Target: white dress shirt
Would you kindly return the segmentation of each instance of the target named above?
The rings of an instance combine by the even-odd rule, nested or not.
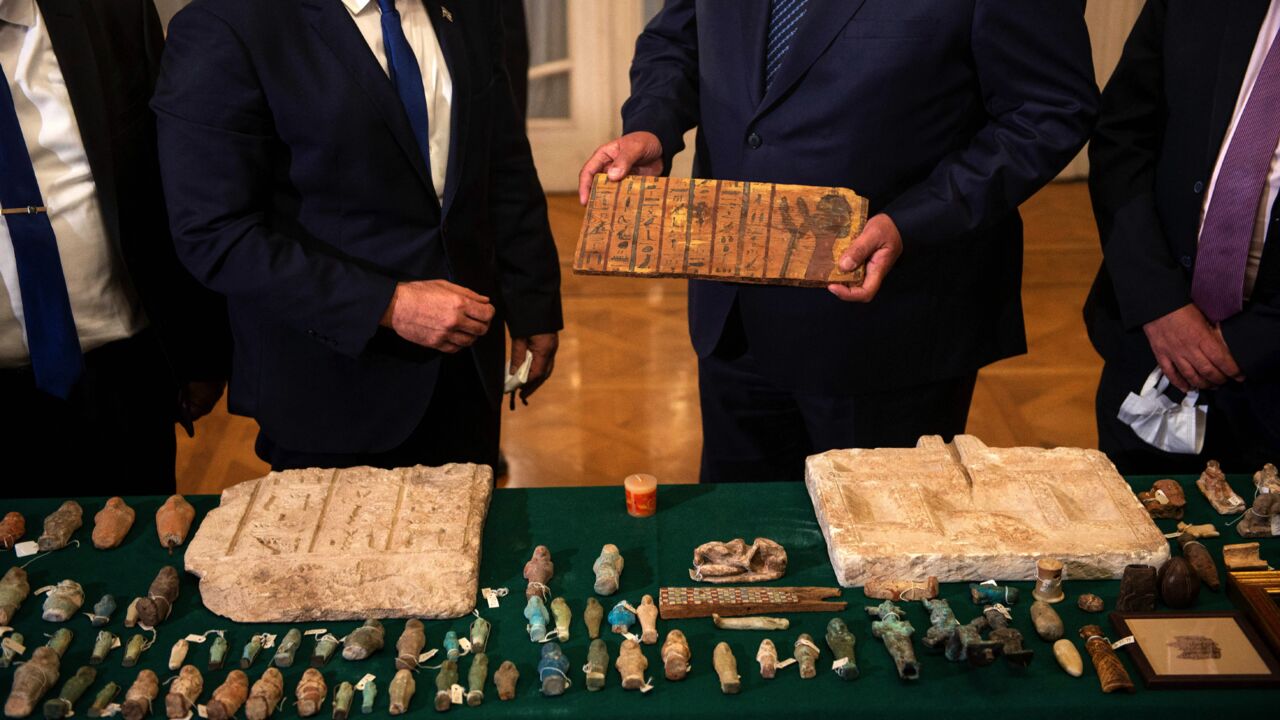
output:
[[[1231,122],[1220,150],[1204,200],[1201,216],[1201,232],[1203,229],[1204,215],[1214,191],[1224,158],[1268,53],[1277,38],[1277,32],[1280,28],[1280,0],[1272,0],[1256,41],[1251,59],[1246,71]],[[1245,300],[1249,298],[1255,285],[1271,218],[1270,214],[1280,193],[1280,144],[1278,144],[1271,162],[1267,186],[1256,219],[1247,262],[1244,289]]]
[[[401,23],[407,39],[417,59],[422,75],[429,121],[429,150],[432,180],[438,198],[442,203],[449,157],[449,145],[451,126],[452,80],[444,57],[426,8],[422,0],[395,0],[395,6],[401,17]],[[384,70],[389,73],[387,57],[384,48],[380,9],[376,0],[342,0],[354,19],[358,28]]]
[[[130,284],[122,261],[107,234],[101,213],[95,184],[59,63],[35,0],[0,0],[0,63],[9,86],[49,220],[53,226],[81,348],[85,351],[135,334],[147,324]],[[7,223],[0,219],[0,349],[0,367],[20,367],[30,364],[14,250]]]

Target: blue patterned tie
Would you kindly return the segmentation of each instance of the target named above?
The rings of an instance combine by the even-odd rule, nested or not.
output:
[[[68,398],[82,372],[83,361],[55,235],[42,201],[40,191],[6,76],[0,69],[0,203],[13,245],[29,352],[37,389],[64,399]]]
[[[789,51],[801,20],[807,12],[808,0],[771,0],[771,11],[765,69],[766,91],[770,88],[783,60]]]
[[[404,32],[399,14],[395,7],[395,0],[377,0],[381,11],[381,21],[385,51],[387,58],[390,77],[396,88],[426,163],[427,169],[431,167],[429,144],[429,118],[421,69]]]

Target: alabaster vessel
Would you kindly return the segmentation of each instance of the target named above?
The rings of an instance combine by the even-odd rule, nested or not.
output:
[[[43,525],[43,531],[37,541],[39,550],[43,553],[62,549],[69,543],[73,533],[82,526],[83,518],[83,511],[80,505],[74,501],[68,499],[55,512],[45,518]]]
[[[713,654],[713,666],[719,679],[722,693],[727,694],[738,694],[741,689],[741,680],[738,670],[737,662],[728,643],[721,642],[716,645]]]
[[[175,494],[168,498],[164,504],[158,509],[155,515],[157,534],[161,546],[171,551],[185,542],[195,517],[195,509],[184,497]]]
[[[1064,566],[1062,562],[1053,558],[1041,558],[1037,563],[1037,576],[1036,585],[1033,591],[1033,595],[1036,600],[1048,603],[1056,603],[1062,601],[1065,597],[1062,587]]]
[[[222,684],[213,691],[212,697],[206,706],[206,710],[209,720],[229,720],[235,717],[247,700],[249,692],[249,678],[242,670],[231,670]]]
[[[531,597],[535,595],[541,595],[545,599],[550,591],[548,584],[554,574],[554,566],[549,549],[544,545],[539,545],[534,549],[531,559],[524,565],[523,576],[527,581],[526,597]]]
[[[593,571],[595,575],[594,591],[599,595],[606,596],[612,595],[618,591],[624,561],[616,545],[610,544],[604,544],[600,555],[593,564]]]
[[[676,628],[668,633],[661,650],[661,657],[664,667],[664,675],[668,681],[679,681],[688,676],[691,651],[685,634]]]
[[[99,550],[116,548],[121,544],[135,521],[135,512],[121,497],[111,497],[104,506],[95,516],[95,525],[91,536],[94,546]]]
[[[644,674],[648,667],[648,661],[642,652],[638,643],[630,639],[626,639],[622,643],[615,665],[622,679],[622,686],[624,690],[637,690],[645,685]]]
[[[749,547],[742,538],[725,542],[708,542],[696,548],[693,554],[693,567],[689,572],[690,578],[696,581],[724,584],[751,583],[775,580],[784,576],[787,568],[787,554],[783,546],[767,538],[756,538]]]
[[[203,677],[197,668],[190,665],[186,665],[181,668],[177,678],[168,685],[168,692],[165,698],[165,707],[168,718],[183,718],[194,712],[196,702],[203,691],[204,685]],[[254,718],[250,716],[251,720],[261,720],[261,718]]]

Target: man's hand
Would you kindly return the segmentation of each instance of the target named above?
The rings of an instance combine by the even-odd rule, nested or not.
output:
[[[511,347],[511,366],[509,372],[514,374],[524,362],[527,350],[533,354],[528,382],[519,390],[520,400],[527,405],[527,400],[552,374],[555,358],[558,348],[558,333],[532,335],[527,338],[512,338]]]
[[[404,339],[419,345],[448,353],[455,353],[471,345],[488,332],[495,310],[488,298],[444,280],[403,282],[397,285],[391,302],[383,316],[381,324],[391,328]]]
[[[1241,381],[1245,379],[1227,346],[1220,331],[1211,325],[1194,304],[1190,304],[1146,324],[1143,328],[1160,367],[1172,384],[1184,393],[1194,389],[1206,389],[1223,385],[1232,380]]]
[[[650,132],[632,132],[598,148],[584,165],[580,173],[579,191],[581,204],[586,206],[594,176],[599,173],[606,172],[609,180],[616,182],[631,174],[643,176],[658,176],[664,170],[662,145],[658,137]]]
[[[221,397],[226,385],[225,380],[217,381],[192,381],[179,388],[176,422],[182,427],[189,437],[194,437],[195,432],[194,422],[210,413]]]
[[[895,223],[888,215],[879,214],[869,220],[862,231],[838,261],[842,272],[850,272],[864,263],[866,267],[865,278],[860,288],[842,284],[831,284],[827,289],[837,297],[846,302],[870,302],[877,294],[886,276],[903,252],[903,242]]]

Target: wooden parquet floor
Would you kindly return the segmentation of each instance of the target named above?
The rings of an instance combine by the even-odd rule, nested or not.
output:
[[[650,472],[669,484],[696,482],[700,441],[696,361],[687,337],[685,282],[674,280],[641,280],[573,276],[569,268],[582,214],[575,197],[550,197],[551,220],[561,255],[566,323],[554,378],[526,406],[504,415],[503,446],[511,468],[502,485],[516,487],[618,484],[630,472]],[[967,429],[993,446],[1096,446],[1092,397],[1101,364],[1086,339],[1080,310],[1101,256],[1084,183],[1051,185],[1023,206],[1027,232],[1023,290],[1030,354],[988,367],[980,375]],[[178,474],[181,492],[214,493],[233,483],[262,475],[267,467],[252,454],[256,426],[251,420],[227,415],[224,405],[199,424],[195,441],[179,433]]]

